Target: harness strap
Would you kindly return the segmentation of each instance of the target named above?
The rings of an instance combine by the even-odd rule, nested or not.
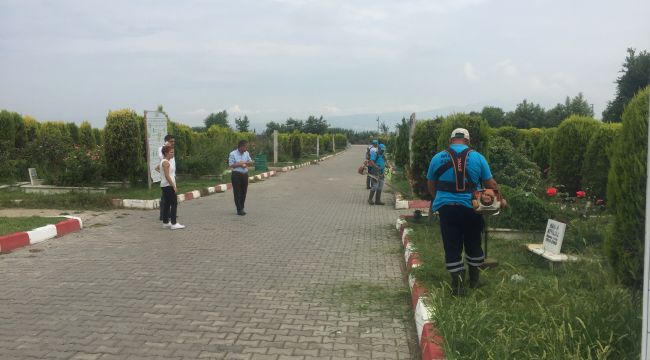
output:
[[[445,172],[451,168],[453,168],[455,176],[455,181],[453,182],[436,180],[436,189],[438,190],[456,193],[467,193],[475,191],[477,188],[476,184],[472,181],[466,170],[467,158],[472,149],[468,148],[464,149],[461,153],[457,154],[453,149],[449,148],[445,150],[450,155],[450,161],[439,167],[433,175],[437,179]]]

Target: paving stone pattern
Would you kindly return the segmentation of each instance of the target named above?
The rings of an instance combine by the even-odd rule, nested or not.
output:
[[[375,310],[365,311],[332,295],[341,285],[372,284],[388,289],[405,290],[398,242],[391,225],[398,214],[388,206],[368,206],[364,178],[355,172],[365,152],[364,146],[353,146],[350,150],[320,164],[302,168],[250,186],[246,206],[247,216],[237,216],[231,191],[179,204],[179,221],[188,228],[174,231],[163,229],[157,219],[158,211],[126,210],[113,211],[86,222],[87,228],[80,232],[0,256],[0,359],[354,359],[418,359],[417,339],[411,317]],[[390,204],[393,200],[389,193],[384,199]]]

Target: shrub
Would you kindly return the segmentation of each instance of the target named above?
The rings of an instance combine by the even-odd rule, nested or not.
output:
[[[83,147],[90,149],[94,147],[96,143],[94,138],[92,129],[90,123],[85,121],[79,126],[79,144]]]
[[[488,217],[490,226],[497,228],[510,228],[524,230],[544,230],[548,220],[551,216],[552,210],[548,204],[531,192],[527,192],[520,189],[514,188],[504,185],[500,185],[500,189],[508,203],[508,207],[501,210],[499,215]]]
[[[347,139],[346,135],[338,133],[334,135],[335,147],[338,150],[342,150],[346,148],[347,146]]]
[[[97,185],[102,182],[103,162],[101,158],[103,151],[100,147],[89,149],[76,145],[70,148],[70,150],[64,159],[64,168],[58,179],[54,180],[54,184],[68,186],[78,186]]]
[[[66,124],[66,127],[71,139],[73,144],[78,144],[79,142],[79,128],[75,123],[71,122]]]
[[[300,159],[302,155],[302,142],[301,135],[298,131],[294,131],[291,135],[290,137],[291,149],[291,154],[294,161],[296,161]]]
[[[402,119],[402,123],[398,127],[398,134],[395,138],[394,145],[394,149],[389,149],[390,152],[394,154],[394,158],[395,164],[399,167],[404,168],[408,165],[409,159],[409,128],[408,124],[405,119]]]
[[[426,199],[431,199],[430,194],[428,193],[426,176],[431,159],[435,154],[438,147],[438,140],[440,133],[440,129],[442,122],[441,118],[434,120],[426,120],[417,122],[413,136],[413,164],[411,165],[409,173],[414,193]]]
[[[534,149],[533,154],[532,160],[537,164],[540,169],[544,178],[547,176],[550,169],[550,158],[551,148],[554,136],[557,129],[555,128],[547,128],[549,129],[544,129],[537,144]]]
[[[13,114],[6,110],[2,110],[0,113],[0,141],[5,141],[11,144],[12,149],[14,147],[16,132],[16,127],[15,120]]]
[[[521,141],[522,133],[516,128],[512,126],[504,126],[499,128],[495,129],[495,135],[509,140],[513,145],[516,149],[520,145]]]
[[[110,111],[107,116],[104,132],[104,147],[107,170],[109,176],[117,180],[128,180],[135,182],[137,175],[141,170],[143,162],[143,153],[139,126],[136,113],[128,109],[122,109],[124,110]]]
[[[29,159],[29,167],[37,167],[39,174],[46,182],[56,184],[60,181],[60,177],[65,167],[64,160],[71,149],[72,143],[67,131],[65,124],[61,122],[45,122],[39,127],[37,140],[31,143],[25,155],[25,159]]]
[[[485,150],[488,148],[489,134],[489,124],[479,116],[464,114],[455,114],[446,118],[441,125],[438,136],[438,143],[437,150],[440,151],[447,147],[449,143],[449,139],[452,131],[456,128],[462,127],[468,130],[470,134],[470,145],[473,149],[482,153],[488,160],[490,154]]]
[[[646,87],[635,96],[626,106],[623,114],[621,135],[614,144],[607,188],[607,196],[610,209],[615,218],[606,235],[605,248],[616,275],[621,282],[632,287],[642,287],[643,277],[644,251],[644,229],[647,173],[648,111],[650,91],[650,87]]]
[[[493,136],[490,141],[488,150],[491,155],[489,164],[495,180],[500,184],[518,188],[527,191],[536,191],[539,185],[540,173],[539,169],[536,164],[527,159],[521,152],[516,151],[510,141],[499,136]]]
[[[608,174],[610,166],[610,161],[612,146],[617,135],[620,133],[621,125],[617,124],[606,124],[600,127],[592,137],[588,145],[586,150],[584,163],[582,169],[582,184],[590,199],[605,199],[606,197]]]
[[[551,172],[559,183],[565,186],[570,195],[583,188],[581,182],[582,178],[581,172],[583,165],[586,149],[592,134],[598,129],[601,123],[593,118],[575,115],[573,115],[560,124],[551,146]]]

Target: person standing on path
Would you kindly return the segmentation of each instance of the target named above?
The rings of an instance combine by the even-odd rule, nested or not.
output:
[[[451,282],[452,294],[456,296],[464,295],[465,268],[462,257],[463,248],[465,252],[465,261],[469,268],[470,288],[477,288],[479,284],[480,267],[485,260],[484,253],[481,247],[481,234],[484,224],[482,216],[474,211],[471,201],[474,191],[482,188],[498,190],[498,184],[493,178],[488,164],[484,156],[470,148],[470,136],[468,130],[461,128],[456,128],[450,135],[450,147],[436,154],[431,160],[427,174],[428,184],[428,189],[433,198],[432,203],[432,211],[438,211],[440,220],[440,228],[444,247],[446,268],[451,275]]]
[[[248,143],[245,139],[238,142],[238,148],[229,154],[229,167],[232,171],[231,176],[235,205],[236,205],[238,215],[242,216],[246,215],[244,208],[248,185],[248,167],[254,165],[250,156],[247,150]]]
[[[164,156],[162,150],[164,146],[171,146],[173,149],[175,145],[175,139],[173,135],[167,134],[164,138],[164,144],[158,148],[158,156],[160,161],[164,160]],[[159,208],[160,210],[159,220],[163,221],[163,212],[165,197],[164,193],[162,193],[161,196]],[[173,157],[170,161],[173,165],[174,169],[176,168],[175,157]],[[156,169],[160,172],[160,166]]]
[[[381,200],[381,195],[384,183],[385,157],[385,144],[379,144],[377,151],[371,152],[368,169],[371,179],[371,188],[368,200],[369,205],[386,205]]]
[[[177,222],[177,188],[175,176],[175,164],[171,161],[174,156],[174,148],[168,145],[162,146],[162,152],[164,157],[161,161],[160,167],[162,170],[162,176],[160,185],[165,199],[163,211],[163,227],[172,229],[173,230],[186,228],[184,226]]]
[[[366,152],[364,162],[367,168],[372,153],[377,151],[378,141],[379,140],[372,140],[368,146]],[[368,174],[366,180],[366,185],[367,189],[371,189],[371,180],[370,173],[368,170]]]

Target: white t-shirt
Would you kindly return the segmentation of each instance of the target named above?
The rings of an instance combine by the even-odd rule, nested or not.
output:
[[[160,146],[158,149],[158,153],[159,159],[162,161],[164,159],[164,155],[162,154],[162,150],[163,146]],[[175,157],[171,159],[170,162],[174,168],[175,170]],[[162,172],[162,167],[160,171],[163,175],[164,178],[164,174]]]
[[[176,183],[175,176],[175,162],[173,162],[173,159],[170,161],[163,159],[160,164],[161,178],[160,186],[163,187],[172,186],[168,181],[166,177],[164,172],[163,163],[166,161],[168,161],[170,165],[169,172],[170,177],[174,183],[175,184]]]

